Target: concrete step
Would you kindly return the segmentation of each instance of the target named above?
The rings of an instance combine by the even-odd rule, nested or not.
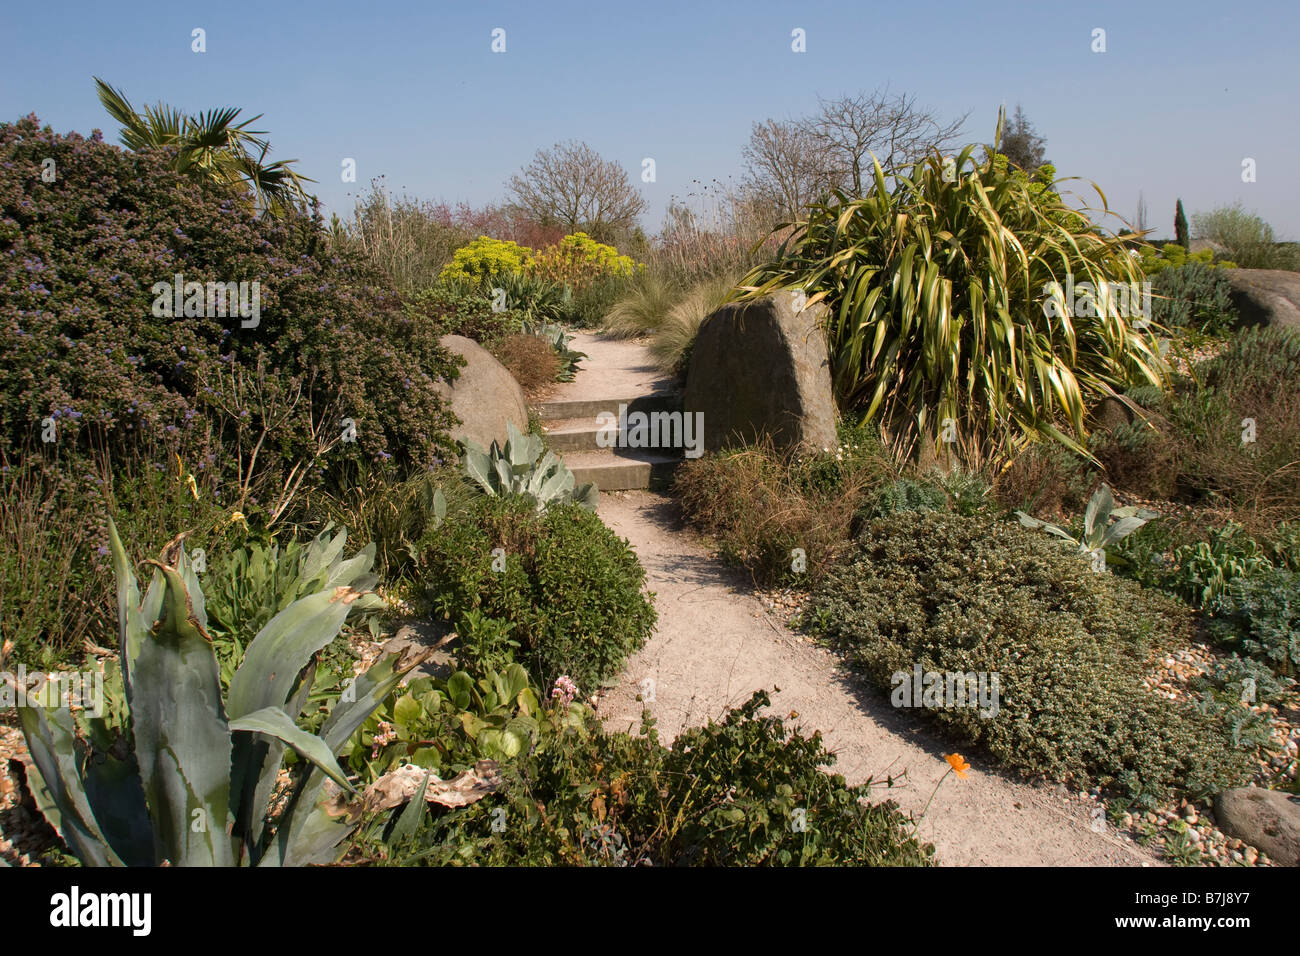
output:
[[[600,430],[594,416],[589,418],[549,420],[542,426],[545,433],[548,446],[559,454],[564,455],[581,451],[600,451],[596,438]]]
[[[579,451],[562,455],[566,464],[574,474],[576,485],[593,482],[600,491],[643,490],[662,487],[669,481],[682,459],[676,455],[646,451],[601,449],[593,451]]]
[[[604,411],[617,416],[620,404],[627,404],[629,411],[673,411],[681,409],[681,394],[665,392],[594,400],[579,400],[544,402],[537,406],[538,415],[544,421],[588,420],[595,426],[596,417]]]

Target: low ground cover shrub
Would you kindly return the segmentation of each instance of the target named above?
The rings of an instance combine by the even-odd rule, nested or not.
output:
[[[1238,321],[1238,315],[1231,301],[1231,286],[1222,269],[1199,261],[1189,261],[1186,265],[1159,271],[1152,282],[1151,318],[1158,324],[1169,329],[1192,329],[1202,334],[1218,337],[1226,335]]]
[[[674,486],[685,519],[697,530],[714,538],[724,559],[748,570],[760,584],[805,585],[820,578],[847,544],[853,517],[870,490],[894,476],[894,465],[871,430],[841,427],[839,447],[816,454],[777,453],[770,443],[728,451],[686,462],[678,471]]]
[[[835,762],[818,735],[808,738],[787,730],[780,719],[758,714],[771,700],[760,691],[747,704],[729,711],[720,722],[684,731],[669,748],[659,743],[653,721],[647,715],[640,736],[604,732],[595,720],[520,758],[506,770],[506,791],[468,808],[436,813],[425,822],[410,849],[388,860],[395,865],[520,865],[701,866],[930,865],[934,848],[917,842],[908,821],[891,802],[866,804],[869,786],[847,786],[842,778],[821,769]]]
[[[504,337],[494,342],[490,350],[494,356],[510,372],[528,397],[535,397],[544,388],[556,382],[561,373],[561,360],[555,348],[544,338],[536,334],[516,333]]]
[[[1242,511],[1254,512],[1267,521],[1293,520],[1300,515],[1300,391],[1294,386],[1300,375],[1300,332],[1280,327],[1246,329],[1233,336],[1227,349],[1198,368],[1204,386],[1187,385],[1170,399],[1168,414],[1179,449],[1179,485],[1204,498],[1225,502]]]
[[[591,511],[577,504],[556,504],[539,511],[532,501],[518,496],[474,498],[418,543],[418,572],[436,611],[452,623],[460,637],[453,648],[462,667],[472,672],[501,669],[516,660],[526,666],[539,685],[549,687],[558,676],[568,675],[585,695],[592,693],[649,637],[657,615],[643,588],[645,575],[632,550]]]
[[[1245,780],[1249,758],[1231,746],[1215,719],[1154,695],[1140,686],[1153,654],[1191,638],[1191,612],[1169,599],[1109,574],[1099,574],[1064,545],[1011,523],[939,513],[902,512],[872,523],[857,540],[853,556],[825,576],[813,595],[806,619],[871,684],[890,691],[896,671],[910,675],[918,663],[925,671],[998,674],[1001,699],[996,714],[987,718],[971,707],[937,707],[929,714],[964,742],[981,745],[1004,767],[1080,784],[1101,784],[1140,804],[1159,804],[1173,791],[1203,796]]]
[[[1283,568],[1269,567],[1264,570],[1242,576],[1228,583],[1207,607],[1213,617],[1210,623],[1210,635],[1221,645],[1236,650],[1272,669],[1278,676],[1293,677],[1300,673],[1300,574]]]

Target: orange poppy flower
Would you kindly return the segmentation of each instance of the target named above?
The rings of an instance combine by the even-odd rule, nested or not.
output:
[[[970,769],[970,765],[965,761],[961,755],[955,753],[953,754],[945,755],[945,759],[949,764],[953,771],[961,778],[965,779],[967,776],[966,771]]]

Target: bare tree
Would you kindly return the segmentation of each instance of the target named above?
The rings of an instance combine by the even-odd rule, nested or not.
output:
[[[831,187],[831,181],[819,141],[804,121],[781,121],[769,119],[763,123],[754,123],[749,141],[742,152],[746,168],[746,177],[743,184],[745,192],[757,208],[765,210],[771,225],[800,218],[809,204],[815,201]]]
[[[873,179],[873,153],[887,176],[919,159],[932,147],[946,152],[952,146],[969,113],[945,124],[933,111],[918,107],[915,96],[904,93],[893,95],[886,89],[821,101],[819,114],[805,122],[805,127],[817,142],[826,173],[839,189],[860,197]]]
[[[600,241],[610,241],[635,229],[637,217],[647,208],[645,201],[634,187],[626,170],[615,162],[604,159],[586,144],[576,141],[555,144],[551,150],[539,149],[532,161],[507,184],[515,203],[533,220],[541,225],[558,225],[570,232],[581,230]]]

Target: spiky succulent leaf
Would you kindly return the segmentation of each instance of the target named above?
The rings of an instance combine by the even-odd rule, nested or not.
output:
[[[228,838],[231,741],[222,701],[218,663],[207,635],[197,626],[191,598],[176,568],[151,561],[159,569],[164,583],[162,613],[143,640],[135,666],[131,710],[133,735],[142,784],[154,826],[156,863],[167,860],[176,865],[234,865],[233,853]]]
[[[354,789],[323,739],[298,727],[286,712],[278,707],[270,706],[239,718],[231,718],[230,725],[232,730],[252,733],[276,739],[292,748],[311,762],[342,787],[350,791]]]
[[[70,712],[66,708],[18,707],[20,720],[34,766],[27,771],[31,788],[43,813],[76,857],[86,866],[122,866],[124,862],[112,849],[93,812],[80,775],[74,723]]]
[[[463,469],[466,475],[477,483],[488,495],[495,495],[495,491],[491,476],[493,472],[493,466],[488,454],[472,442],[466,442],[466,447],[463,459]]]

